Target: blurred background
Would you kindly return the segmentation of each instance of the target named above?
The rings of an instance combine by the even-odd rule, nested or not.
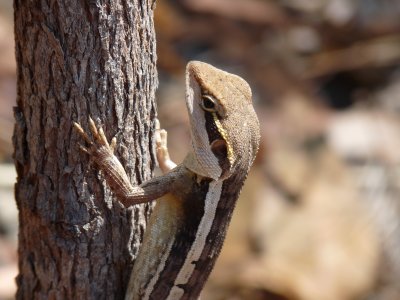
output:
[[[189,144],[188,122],[184,100],[184,71],[187,61],[195,59],[205,61],[245,78],[252,85],[255,106],[261,123],[262,137],[260,152],[242,193],[221,255],[201,299],[380,300],[400,300],[400,4],[398,0],[159,0],[155,12],[159,75],[158,106],[161,125],[169,131],[169,147],[173,160],[180,162],[187,151]],[[17,215],[13,195],[15,172],[12,163],[12,136],[16,81],[11,0],[2,0],[0,7],[0,299],[12,299],[15,289],[14,278],[17,272],[16,242],[17,230]]]

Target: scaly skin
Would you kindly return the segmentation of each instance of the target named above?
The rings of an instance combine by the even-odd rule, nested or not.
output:
[[[197,299],[213,267],[221,249],[237,198],[257,152],[260,138],[258,120],[252,104],[250,86],[241,78],[201,62],[190,62],[187,67],[186,78],[186,100],[191,126],[192,148],[182,164],[177,165],[170,160],[166,140],[168,134],[157,125],[156,140],[158,163],[165,174],[145,182],[139,186],[132,186],[120,162],[113,154],[116,146],[115,138],[109,144],[101,128],[97,129],[93,121],[88,119],[93,141],[85,132],[79,124],[74,124],[77,131],[88,144],[88,147],[80,146],[103,172],[109,185],[119,200],[127,207],[136,204],[159,199],[150,219],[143,243],[134,266],[125,299]]]

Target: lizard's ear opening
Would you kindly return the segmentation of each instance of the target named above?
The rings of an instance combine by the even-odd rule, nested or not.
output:
[[[217,139],[212,142],[210,146],[211,150],[215,155],[217,157],[220,159],[225,159],[227,156],[228,151],[227,149],[227,145],[225,141],[221,139]]]

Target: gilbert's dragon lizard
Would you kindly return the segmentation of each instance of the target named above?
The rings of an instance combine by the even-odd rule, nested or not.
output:
[[[113,153],[116,145],[115,139],[109,144],[101,128],[97,129],[93,121],[89,122],[93,141],[79,125],[75,123],[75,127],[89,145],[81,149],[88,153],[105,176],[108,183],[119,201],[128,206],[160,198],[151,216],[139,254],[135,262],[125,299],[197,299],[212,269],[221,249],[236,201],[245,179],[257,153],[260,137],[258,120],[252,104],[251,90],[246,81],[235,75],[225,72],[205,63],[193,61],[187,65],[186,78],[186,103],[190,119],[192,143],[192,148],[182,163],[177,165],[170,161],[166,145],[166,131],[157,130],[157,158],[164,175],[150,180],[138,186],[132,186],[120,162]]]

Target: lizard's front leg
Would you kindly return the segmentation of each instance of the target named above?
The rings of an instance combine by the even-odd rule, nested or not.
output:
[[[171,172],[163,176],[156,177],[143,183],[139,186],[132,186],[126,173],[122,165],[118,159],[114,154],[114,150],[116,146],[116,141],[114,137],[109,145],[102,128],[97,128],[93,120],[89,117],[89,125],[93,138],[92,140],[89,136],[78,123],[74,123],[75,129],[87,143],[87,147],[80,145],[81,150],[89,154],[91,158],[104,174],[108,184],[121,202],[127,207],[136,204],[148,202],[158,198],[169,192],[176,176],[176,172]],[[169,157],[167,149],[164,161],[166,165],[170,164],[168,161]],[[166,145],[166,135],[164,139],[160,138],[160,145]]]

